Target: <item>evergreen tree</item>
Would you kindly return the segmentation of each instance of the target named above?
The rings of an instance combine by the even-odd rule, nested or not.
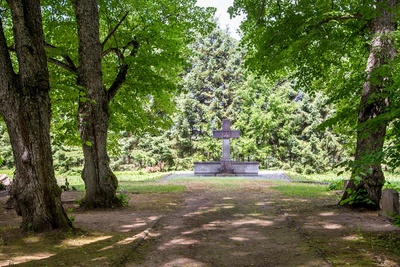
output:
[[[186,145],[185,150],[190,151],[194,154],[195,160],[219,160],[221,156],[220,142],[212,137],[212,130],[222,128],[222,119],[230,119],[233,125],[238,117],[237,110],[238,104],[236,94],[237,89],[244,83],[244,73],[242,67],[243,52],[239,48],[236,40],[230,37],[227,32],[220,29],[215,29],[210,35],[205,38],[200,38],[192,45],[192,49],[197,53],[193,59],[192,66],[183,78],[182,88],[186,92],[179,95],[177,108],[180,112],[176,121],[176,128],[184,130],[181,133],[186,141],[180,143]]]

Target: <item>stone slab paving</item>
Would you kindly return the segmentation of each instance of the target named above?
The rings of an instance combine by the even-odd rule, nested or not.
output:
[[[257,176],[229,176],[229,178],[236,178],[254,180],[263,180],[280,181],[284,181],[291,182],[291,179],[281,171],[263,170],[264,171],[259,171],[259,175]],[[210,178],[214,178],[216,177],[200,176],[194,176],[194,172],[192,171],[178,171],[164,177],[162,180],[163,181],[175,180],[179,179],[188,178],[199,179],[197,178],[205,179]],[[219,178],[223,178],[223,176],[219,176]]]

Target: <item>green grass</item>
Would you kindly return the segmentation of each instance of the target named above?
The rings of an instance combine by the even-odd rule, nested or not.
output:
[[[145,173],[138,171],[132,171],[128,172],[124,172],[114,172],[115,176],[116,175],[120,185],[126,183],[126,182],[130,183],[134,183],[141,182],[139,183],[148,182],[154,182],[158,181],[169,173]],[[68,178],[69,185],[70,189],[72,186],[76,187],[79,191],[83,191],[85,188],[84,182],[81,177],[82,176],[76,175],[66,175],[60,174],[62,175],[57,175],[57,182],[60,186],[65,184],[65,178]],[[127,190],[124,188],[119,188],[119,190]]]
[[[125,181],[146,182],[153,182],[158,181],[170,173],[159,173],[161,172],[153,173],[147,173],[140,171],[116,171],[118,172],[114,172],[114,173],[117,177],[119,181]]]
[[[129,182],[123,183],[123,181],[121,185],[120,183],[120,190],[125,190],[132,193],[136,194],[155,193],[180,193],[186,191],[186,186],[180,185],[158,184],[138,184]]]
[[[344,182],[343,181],[350,178],[350,173],[346,173],[340,176],[335,173],[317,174],[312,174],[308,175],[291,172],[285,173],[294,181],[312,182],[323,183],[330,183],[329,187],[332,189],[339,190],[343,189]],[[385,175],[386,182],[383,188],[391,188],[400,191],[400,174],[395,174],[386,172]]]
[[[271,187],[284,195],[285,196],[290,197],[311,198],[315,198],[322,197],[328,195],[329,195],[326,185],[312,184],[289,183],[288,183],[284,183],[286,184],[282,184],[275,186]]]
[[[293,172],[287,172],[286,174],[294,181],[303,181],[316,182],[329,183],[333,182],[342,181],[346,179],[348,179],[349,175],[345,175],[339,176],[335,173],[315,174],[305,175],[307,174],[300,174]]]
[[[385,176],[386,182],[384,188],[388,188],[397,189],[395,190],[400,191],[400,174],[386,173],[385,172]]]

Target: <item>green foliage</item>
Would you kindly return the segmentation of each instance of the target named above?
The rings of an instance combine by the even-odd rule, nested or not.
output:
[[[392,181],[386,180],[385,183],[384,188],[387,189],[392,189],[396,190],[400,192],[400,181],[396,180],[398,181]]]
[[[125,207],[129,205],[129,196],[125,194],[119,193],[121,194],[117,194],[116,197],[118,204],[118,206],[123,207]]]
[[[218,161],[221,156],[221,141],[212,137],[212,130],[221,128],[221,119],[228,118],[232,120],[232,128],[241,130],[241,138],[232,140],[231,159],[243,161],[259,161],[261,168],[293,169],[307,174],[323,172],[335,168],[337,164],[346,158],[346,154],[343,150],[344,139],[329,128],[320,129],[319,125],[333,114],[333,108],[322,94],[317,94],[313,97],[307,93],[296,91],[292,82],[285,80],[275,84],[267,79],[249,74],[242,68],[244,51],[239,48],[238,43],[221,30],[217,29],[206,38],[202,37],[191,47],[196,54],[192,58],[192,67],[188,69],[181,85],[183,93],[177,95],[175,99],[177,108],[173,121],[173,126],[163,134],[146,134],[140,138],[130,133],[124,133],[124,138],[120,138],[121,155],[113,165],[115,169],[132,168],[144,169],[147,165],[156,168],[162,162],[167,170],[191,169],[194,161]]]
[[[83,154],[81,149],[77,147],[69,146],[57,145],[53,145],[53,154],[54,166],[57,172],[61,174],[73,175],[80,174],[83,164]]]
[[[344,181],[343,180],[339,180],[334,182],[329,183],[329,184],[327,189],[331,191],[334,190],[343,190],[344,185]]]
[[[14,165],[14,161],[12,151],[8,134],[6,128],[5,123],[0,119],[0,167],[12,168]]]
[[[340,135],[352,129],[342,127],[335,132],[331,127],[322,129],[318,126],[325,120],[334,120],[333,113],[347,113],[358,100],[341,96],[358,95],[348,91],[338,92],[329,89],[324,93],[306,93],[317,87],[326,88],[343,85],[345,73],[348,89],[357,84],[360,73],[349,71],[354,64],[333,54],[338,51],[339,42],[335,40],[333,53],[328,51],[330,46],[312,45],[303,50],[303,45],[312,43],[311,36],[306,34],[302,27],[311,25],[314,21],[304,22],[298,13],[287,19],[302,23],[290,26],[299,31],[281,34],[289,29],[279,21],[276,39],[272,40],[272,33],[268,40],[277,42],[276,50],[260,52],[260,59],[268,59],[254,68],[275,73],[268,78],[255,76],[244,69],[245,54],[257,57],[255,49],[262,45],[262,38],[273,31],[256,26],[243,41],[250,41],[249,36],[254,33],[260,42],[244,49],[224,31],[217,29],[211,32],[214,22],[208,19],[214,10],[196,7],[193,0],[149,1],[140,0],[133,4],[126,1],[99,1],[101,33],[104,56],[102,63],[105,89],[111,89],[120,69],[127,65],[129,70],[126,80],[110,104],[109,154],[113,170],[143,170],[148,172],[191,169],[194,161],[220,160],[221,154],[221,142],[211,137],[212,130],[221,128],[221,119],[228,118],[232,120],[232,128],[241,130],[241,138],[232,141],[231,155],[234,160],[259,161],[262,168],[291,169],[305,174],[320,173],[330,170],[347,158],[348,145],[351,149],[355,141]],[[60,174],[74,175],[81,171],[83,156],[79,151],[82,143],[78,134],[77,111],[78,100],[86,97],[86,92],[76,85],[76,74],[58,66],[68,56],[77,67],[77,42],[75,17],[70,2],[43,1],[44,28],[47,42],[52,45],[47,51],[51,62],[49,66],[51,74],[53,121],[52,125],[54,164]],[[3,165],[12,166],[11,149],[1,149],[0,156],[3,160]],[[344,69],[332,68],[325,72],[318,72],[326,62],[332,66],[340,61]],[[286,70],[278,70],[275,58],[282,58]],[[349,60],[361,55],[357,45],[349,56]],[[271,3],[269,12],[280,14],[275,2]],[[287,40],[295,40],[296,36],[302,38],[301,43],[283,43]],[[241,1],[246,5],[243,10],[254,9],[249,1]],[[304,17],[314,12],[309,8],[304,6]],[[296,65],[305,63],[304,69],[297,73]],[[305,86],[305,78],[316,83],[309,87]],[[332,100],[331,94],[339,95],[342,102]],[[297,54],[297,60],[287,60],[286,56]],[[311,59],[301,61],[308,53],[312,53]],[[247,17],[244,26],[256,17]],[[311,78],[316,72],[321,79]],[[334,30],[331,25],[327,28],[328,33]],[[327,44],[328,40],[323,39],[321,44]],[[306,75],[304,79],[299,79],[299,75]],[[0,148],[4,147],[0,136]],[[334,110],[331,101],[337,104]],[[277,83],[272,77],[280,78]],[[323,11],[317,9],[317,16]],[[333,81],[323,79],[329,76]],[[320,50],[322,58],[317,57]]]
[[[396,215],[393,217],[393,224],[400,227],[400,214]]]
[[[196,1],[192,0],[175,0],[167,2],[160,0],[138,0],[134,4],[128,1],[99,1],[100,23],[100,38],[102,43],[103,53],[102,63],[104,84],[106,89],[110,91],[115,89],[121,83],[117,93],[110,103],[109,108],[111,133],[117,133],[128,130],[138,135],[148,131],[156,131],[160,128],[168,128],[171,122],[170,116],[174,112],[173,95],[191,52],[187,45],[195,39],[198,32],[207,33],[214,27],[214,22],[210,19],[216,10],[212,8],[202,8],[195,5]],[[77,127],[77,108],[78,100],[85,100],[87,94],[76,85],[77,49],[78,40],[76,35],[77,27],[71,3],[48,0],[43,3],[44,30],[47,42],[52,45],[48,50],[48,56],[51,62],[50,67],[52,88],[51,97],[53,105],[53,127],[56,143],[67,141],[70,144],[80,145]],[[117,153],[117,134],[111,134],[112,139],[108,145]],[[124,79],[121,74],[125,68],[127,71]]]
[[[339,204],[342,205],[350,205],[365,204],[372,205],[376,204],[369,198],[369,195],[366,189],[361,189],[353,190],[349,188],[347,188],[346,191],[348,195],[348,198],[341,200]]]
[[[73,222],[74,224],[76,217],[75,216],[70,216],[69,218],[72,224]]]
[[[244,33],[242,44],[249,48],[245,64],[257,73],[278,81],[284,78],[295,81],[294,88],[315,95],[322,92],[329,98],[327,102],[335,105],[335,111],[331,116],[324,118],[324,125],[333,128],[338,132],[348,134],[350,150],[355,157],[355,161],[347,161],[349,169],[353,172],[352,176],[359,176],[359,169],[374,169],[374,174],[360,174],[373,198],[381,188],[384,178],[380,173],[382,160],[393,169],[398,166],[398,130],[395,125],[398,121],[398,110],[399,80],[396,74],[400,65],[396,53],[398,42],[398,30],[393,18],[397,17],[399,10],[394,7],[395,2],[387,1],[380,3],[373,1],[364,1],[360,3],[353,1],[312,1],[306,0],[294,1],[286,0],[280,1],[266,0],[261,3],[253,0],[235,0],[229,12],[233,15],[244,13],[246,16],[241,28]],[[363,203],[372,204],[364,191],[355,191],[346,203]],[[316,161],[310,148],[303,150],[305,154],[304,161]],[[390,123],[388,143],[382,150],[383,139],[386,133],[386,126]],[[313,171],[302,167],[303,162],[295,167],[299,172],[302,168],[307,172]],[[301,146],[311,145],[312,141]]]

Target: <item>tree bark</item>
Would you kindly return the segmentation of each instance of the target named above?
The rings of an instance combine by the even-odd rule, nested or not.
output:
[[[389,100],[387,88],[391,84],[392,80],[393,71],[390,64],[396,58],[396,50],[395,43],[391,35],[396,29],[396,19],[394,15],[395,8],[398,4],[398,0],[375,0],[378,11],[375,17],[370,24],[370,30],[372,38],[369,57],[366,68],[367,79],[364,84],[359,108],[356,151],[352,176],[351,190],[344,193],[342,200],[348,199],[352,194],[356,194],[360,195],[359,201],[352,202],[350,205],[354,207],[365,207],[371,209],[380,209],[381,191],[385,181],[381,166],[383,145],[386,133],[387,121],[382,119],[374,121],[372,120],[385,113],[389,105]]]
[[[85,182],[86,192],[83,206],[89,209],[98,208],[105,208],[112,207],[118,204],[116,196],[116,189],[118,185],[117,179],[111,170],[109,158],[107,152],[107,135],[109,119],[108,107],[109,101],[107,91],[103,85],[102,76],[102,68],[101,63],[102,49],[99,37],[99,25],[98,0],[74,0],[73,2],[78,28],[79,52],[78,83],[82,88],[78,111],[78,118],[80,135],[83,142],[84,162],[84,166],[82,177]]]
[[[61,204],[61,190],[56,181],[54,172],[50,139],[50,125],[51,111],[49,93],[50,89],[46,58],[39,0],[8,0],[12,15],[15,48],[18,60],[19,74],[14,72],[1,21],[0,25],[0,112],[6,122],[14,157],[16,169],[10,195],[16,200],[16,212],[22,216],[22,230],[45,231],[60,228],[70,229],[72,225]]]

